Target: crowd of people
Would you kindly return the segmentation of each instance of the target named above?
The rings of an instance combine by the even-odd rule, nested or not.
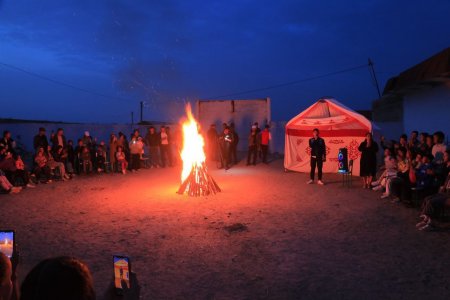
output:
[[[444,133],[439,131],[432,134],[422,132],[412,131],[409,137],[403,133],[398,141],[387,142],[382,136],[379,146],[373,139],[372,135],[368,133],[365,140],[360,144],[359,149],[361,153],[360,168],[360,175],[363,179],[363,188],[383,191],[381,199],[390,198],[393,203],[404,203],[409,206],[421,205],[420,221],[416,224],[419,230],[428,230],[434,227],[433,221],[446,207],[450,207],[450,159],[449,161],[450,151],[444,143],[445,138]],[[383,156],[384,162],[380,168],[377,167],[377,154],[380,148],[384,151]]]
[[[227,170],[232,166],[239,163],[237,152],[239,141],[240,141],[238,133],[236,131],[234,123],[222,123],[222,131],[219,133],[213,123],[207,131],[207,154],[209,159],[218,163],[219,168],[223,168]],[[269,143],[271,139],[270,127],[269,125],[265,125],[263,130],[260,129],[258,122],[256,122],[250,127],[250,131],[248,135],[248,140],[247,161],[246,165],[248,166],[257,164],[258,156],[263,164],[268,164],[268,157]]]
[[[45,128],[40,128],[33,140],[33,149],[30,160],[25,163],[23,157],[24,153],[18,149],[9,131],[4,131],[0,144],[0,191],[6,193],[18,193],[24,188],[33,188],[40,183],[50,183],[55,180],[62,181],[70,180],[79,174],[102,173],[108,172],[119,173],[135,172],[143,167],[154,168],[172,167],[179,163],[179,154],[181,147],[181,136],[172,133],[170,127],[162,126],[158,129],[151,125],[144,134],[137,129],[128,137],[123,133],[111,134],[108,142],[96,140],[87,130],[77,141],[67,139],[62,128],[52,133],[48,137]],[[224,122],[222,133],[218,133],[214,124],[210,127],[205,137],[208,159],[216,162],[218,167],[228,169],[239,162],[237,152],[239,137],[232,122],[229,126]],[[264,163],[268,163],[268,150],[271,137],[268,124],[262,131],[259,127],[257,122],[251,126],[248,138],[248,148],[247,165],[256,165],[258,158]]]
[[[115,172],[125,174],[130,171],[135,172],[143,167],[156,168],[173,167],[177,162],[176,150],[179,144],[174,140],[169,127],[162,126],[158,132],[152,125],[145,134],[141,135],[138,129],[134,130],[129,139],[124,133],[111,134],[108,144],[103,141],[98,142],[87,130],[76,142],[65,137],[64,130],[60,128],[48,137],[45,128],[40,128],[33,140],[33,151],[27,153],[17,147],[9,131],[4,131],[0,144],[0,191],[7,193],[18,193],[24,188],[34,188],[39,183],[50,183],[55,180],[66,181],[80,174]],[[32,156],[27,163],[24,162],[23,155]],[[147,145],[149,150],[149,155],[143,156]]]

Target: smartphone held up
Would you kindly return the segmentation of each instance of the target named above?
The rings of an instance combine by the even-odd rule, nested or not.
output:
[[[0,252],[6,255],[10,260],[14,253],[15,247],[15,241],[14,243],[15,236],[15,232],[12,230],[0,230]]]
[[[129,257],[125,256],[121,256],[115,255],[113,257],[114,279],[114,283],[117,295],[118,294],[122,294],[124,289],[125,288],[131,289],[131,282],[130,278],[131,270],[131,265]]]

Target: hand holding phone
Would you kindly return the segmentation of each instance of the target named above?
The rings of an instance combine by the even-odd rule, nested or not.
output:
[[[131,289],[131,265],[129,257],[125,256],[114,255],[113,258],[114,281],[115,289],[117,294],[122,295],[125,288],[126,289]]]

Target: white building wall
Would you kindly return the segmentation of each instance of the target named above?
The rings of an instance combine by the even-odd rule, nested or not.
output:
[[[403,104],[404,106],[404,131],[408,134],[413,130],[417,130],[420,132],[425,132],[432,133],[436,131],[442,131],[445,133],[447,142],[450,134],[450,82],[433,88],[424,89],[405,95]]]

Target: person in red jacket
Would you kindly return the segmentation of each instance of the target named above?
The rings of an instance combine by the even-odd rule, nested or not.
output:
[[[263,163],[267,164],[267,157],[269,145],[269,143],[271,139],[271,134],[269,130],[269,125],[266,125],[264,129],[261,133],[261,141],[262,159]]]

